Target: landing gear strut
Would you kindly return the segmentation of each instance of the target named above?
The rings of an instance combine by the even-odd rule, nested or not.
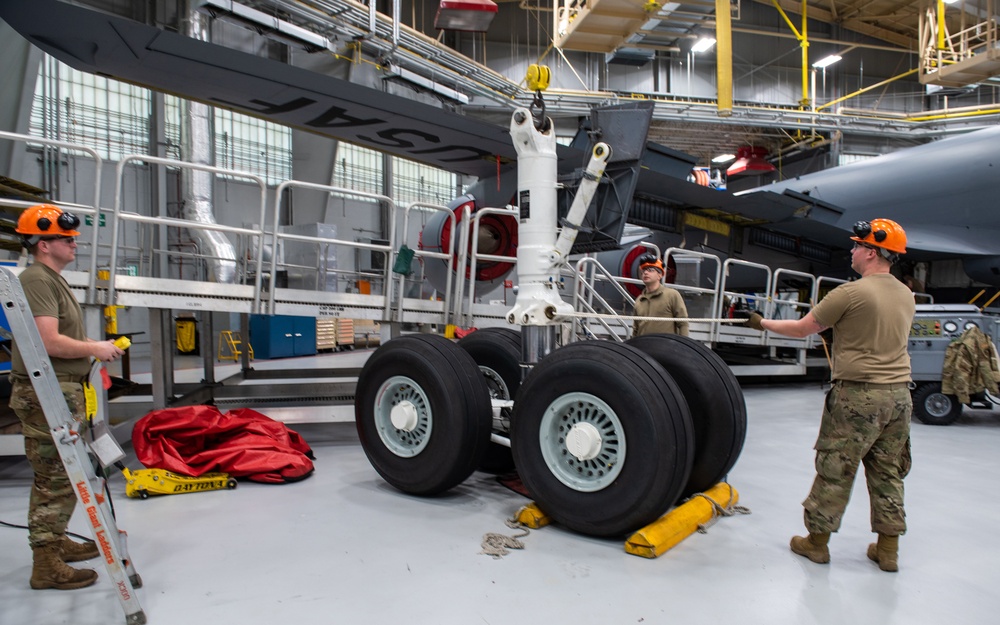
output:
[[[434,495],[459,484],[476,469],[503,470],[513,464],[538,507],[556,521],[575,531],[596,536],[620,536],[652,522],[668,511],[681,496],[710,488],[731,469],[742,447],[747,422],[742,395],[728,367],[704,345],[676,336],[641,337],[626,344],[592,340],[558,347],[558,329],[572,311],[559,292],[559,268],[564,265],[612,153],[608,144],[595,144],[576,195],[560,226],[557,211],[556,143],[551,124],[537,124],[530,110],[521,108],[512,115],[511,134],[518,153],[518,294],[507,321],[522,328],[520,333],[507,329],[481,329],[456,344],[437,336],[418,335],[398,337],[379,348],[361,371],[356,396],[356,421],[362,445],[375,470],[394,487],[415,495]]]

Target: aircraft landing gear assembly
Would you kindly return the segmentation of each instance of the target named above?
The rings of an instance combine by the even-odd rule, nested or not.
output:
[[[607,143],[595,143],[574,200],[560,226],[557,210],[557,168],[554,130],[522,107],[512,114],[511,132],[518,155],[518,294],[507,320],[522,329],[481,329],[456,343],[435,335],[406,335],[387,342],[372,355],[359,376],[355,407],[357,428],[364,451],[377,472],[391,485],[409,494],[431,496],[456,486],[478,469],[505,470],[513,465],[539,508],[552,519],[575,531],[592,536],[619,537],[654,522],[685,496],[711,488],[731,470],[742,448],[746,427],[745,403],[737,381],[722,360],[699,342],[672,335],[643,336],[624,344],[608,341],[582,341],[557,348],[558,331],[573,309],[558,294],[558,270],[565,262],[612,153]],[[645,128],[638,140],[645,146]]]

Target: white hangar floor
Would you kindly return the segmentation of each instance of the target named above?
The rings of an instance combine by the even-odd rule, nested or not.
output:
[[[909,533],[901,539],[900,573],[883,573],[864,556],[869,534],[867,491],[859,479],[841,532],[831,540],[832,564],[819,566],[789,552],[788,539],[802,530],[800,503],[813,480],[812,452],[823,396],[818,384],[746,387],[749,421],[746,447],[730,478],[752,515],[725,518],[652,561],[625,553],[621,542],[583,537],[553,526],[530,532],[523,548],[497,560],[480,553],[484,533],[515,534],[503,524],[528,500],[498,484],[492,475],[478,473],[445,496],[424,500],[401,494],[383,482],[367,462],[351,422],[294,425],[312,446],[317,457],[315,474],[302,482],[277,486],[242,482],[237,490],[127,500],[122,478],[111,478],[119,526],[129,532],[129,549],[145,585],[137,592],[151,625],[248,625],[303,622],[359,624],[431,623],[441,625],[536,623],[692,623],[901,625],[994,622],[1000,603],[996,590],[1000,537],[995,528],[1000,509],[993,482],[1000,471],[1000,415],[971,410],[949,428],[913,424],[914,467],[906,483]],[[32,591],[28,586],[31,565],[25,530],[0,527],[0,625],[108,625],[125,621],[105,570],[94,587],[73,591]],[[2,458],[0,462],[0,521],[24,524],[31,474],[24,459]],[[78,512],[70,529],[87,531]]]

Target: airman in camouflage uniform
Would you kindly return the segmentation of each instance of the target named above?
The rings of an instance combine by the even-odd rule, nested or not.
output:
[[[864,465],[871,506],[871,526],[879,541],[868,546],[867,555],[884,571],[898,571],[898,539],[906,530],[903,481],[911,465],[909,432],[912,404],[909,388],[911,369],[906,345],[916,306],[911,291],[888,271],[899,254],[905,253],[906,234],[898,224],[887,219],[855,223],[851,265],[863,278],[838,286],[800,320],[766,320],[755,313],[748,322],[749,327],[801,338],[833,327],[834,335],[831,363],[832,390],[827,395],[815,451],[816,478],[804,505],[804,520],[809,536],[791,538],[790,550],[817,563],[829,563],[829,535],[839,530],[859,464]]]
[[[110,341],[90,341],[84,333],[82,311],[61,272],[75,258],[79,219],[49,204],[27,208],[20,217],[16,229],[35,262],[21,273],[20,281],[43,343],[72,417],[83,425],[85,410],[82,382],[89,372],[91,357],[110,362],[124,353]],[[66,529],[76,504],[76,497],[37,396],[33,388],[21,353],[15,341],[12,357],[10,378],[12,385],[10,405],[21,421],[25,442],[26,455],[34,473],[28,513],[29,542],[34,557],[30,585],[34,589],[73,589],[92,585],[97,579],[96,571],[69,567],[66,563],[90,559],[99,556],[99,551],[93,542],[77,543],[66,537]]]

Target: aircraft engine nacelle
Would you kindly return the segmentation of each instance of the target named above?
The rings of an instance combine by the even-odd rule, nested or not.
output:
[[[1000,256],[994,255],[993,256],[969,257],[963,259],[963,266],[967,275],[974,280],[993,286],[1000,286]]]
[[[440,252],[450,249],[453,236],[460,235],[455,241],[455,262],[457,268],[461,229],[472,227],[478,204],[474,196],[466,195],[453,200],[449,207],[455,216],[456,233],[452,233],[452,223],[447,213],[439,212],[429,219],[421,233],[419,245],[421,250]],[[478,240],[477,253],[483,254],[515,257],[517,244],[517,219],[508,215],[488,214],[480,218],[477,232],[469,234],[466,256],[470,258],[474,239]],[[506,262],[477,260],[474,282],[476,295],[484,295],[498,287],[514,268],[514,263]],[[448,266],[444,259],[426,258],[424,262],[425,275],[430,284],[439,291],[446,290]],[[464,210],[467,206],[471,209],[469,222],[465,221]],[[470,278],[471,270],[467,261],[465,278]]]

